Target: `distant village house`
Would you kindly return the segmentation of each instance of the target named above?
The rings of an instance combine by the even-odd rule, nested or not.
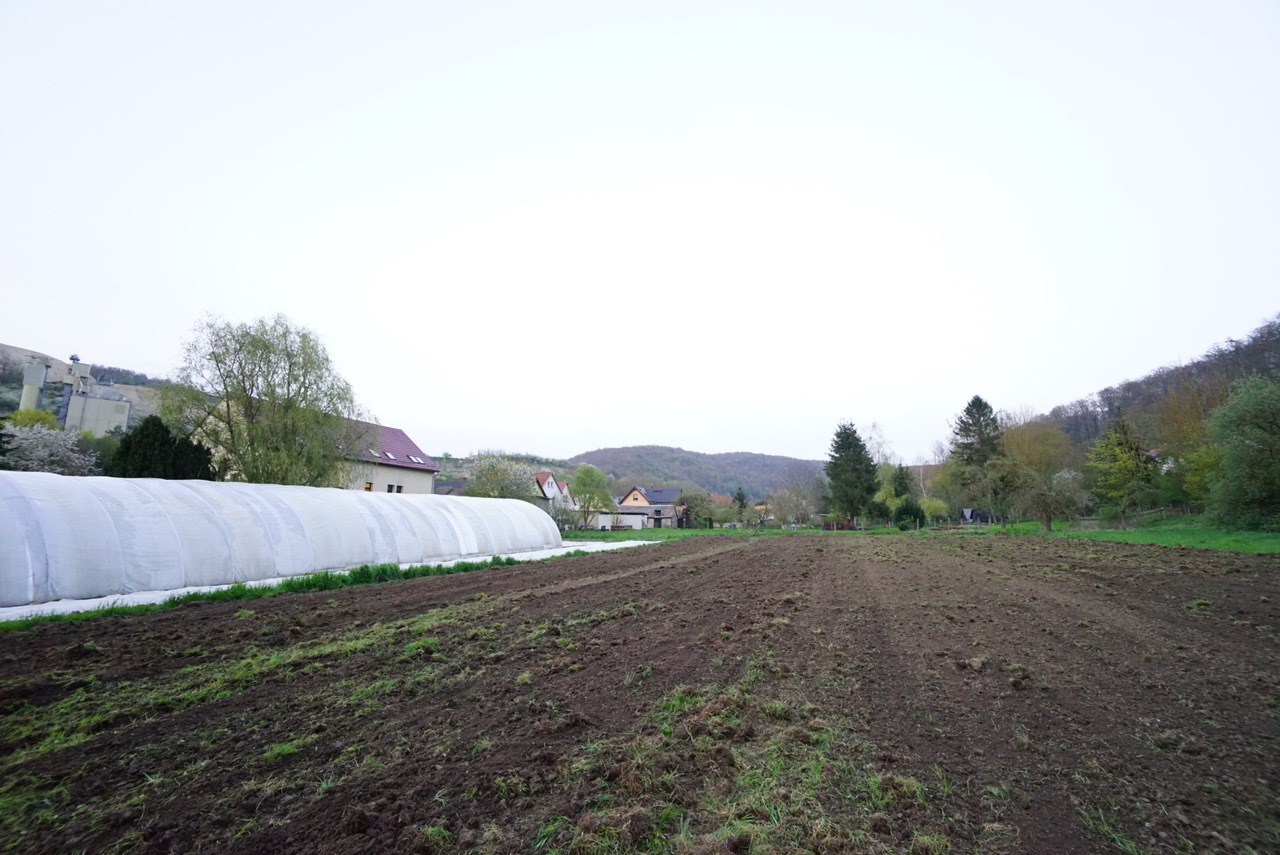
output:
[[[364,439],[350,465],[348,489],[370,492],[429,494],[435,492],[435,475],[441,470],[401,429],[363,422],[357,422],[364,430]]]

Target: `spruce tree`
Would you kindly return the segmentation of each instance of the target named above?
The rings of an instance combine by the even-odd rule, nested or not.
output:
[[[205,445],[185,437],[177,437],[174,442],[171,473],[170,477],[175,480],[217,480],[212,451]]]
[[[119,446],[106,467],[106,474],[114,477],[153,478],[184,480],[213,480],[212,453],[207,447],[185,438],[175,438],[170,430],[158,416],[149,415],[131,432],[121,439]]]
[[[912,496],[912,481],[909,470],[901,464],[898,464],[893,473],[891,484],[895,497],[902,499]]]
[[[991,405],[975,394],[958,417],[954,426],[951,446],[953,455],[965,466],[979,468],[984,467],[987,462],[999,454],[1001,433],[998,419]]]
[[[160,418],[150,414],[132,431],[122,438],[115,454],[106,466],[106,474],[113,477],[152,478],[171,479],[174,436]]]
[[[828,479],[831,503],[834,509],[852,519],[862,513],[879,488],[876,466],[853,423],[840,423],[831,443],[829,458],[825,468]]]
[[[743,487],[739,486],[734,497],[734,503],[737,509],[737,517],[738,521],[744,521],[748,503]]]

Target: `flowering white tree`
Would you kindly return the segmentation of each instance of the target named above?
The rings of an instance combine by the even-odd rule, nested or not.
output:
[[[465,495],[471,497],[513,498],[535,503],[536,493],[536,470],[531,466],[520,461],[497,455],[480,455],[475,458],[471,475],[465,487]]]
[[[80,476],[96,474],[98,470],[98,461],[95,452],[82,452],[77,445],[78,437],[75,433],[35,425],[31,427],[5,427],[6,451],[0,462],[3,468],[18,471],[45,472],[64,475]]]

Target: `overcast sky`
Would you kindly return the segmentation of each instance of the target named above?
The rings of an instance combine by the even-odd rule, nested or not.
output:
[[[1280,310],[1280,4],[1273,2],[800,2],[615,4],[594,2],[2,2],[0,14],[0,342],[166,376],[178,366],[182,343],[205,312],[240,322],[280,312],[317,333],[367,409],[433,454],[495,448],[563,457],[600,447],[651,444],[824,458],[837,422],[876,423],[905,463],[925,455],[974,393],[1000,408],[1046,410],[1244,335]]]

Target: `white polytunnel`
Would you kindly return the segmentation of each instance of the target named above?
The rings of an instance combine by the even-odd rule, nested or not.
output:
[[[0,471],[0,607],[245,582],[374,564],[416,565],[561,547],[559,530],[548,514],[532,504],[518,500],[408,494],[388,494],[295,486],[74,476]]]

